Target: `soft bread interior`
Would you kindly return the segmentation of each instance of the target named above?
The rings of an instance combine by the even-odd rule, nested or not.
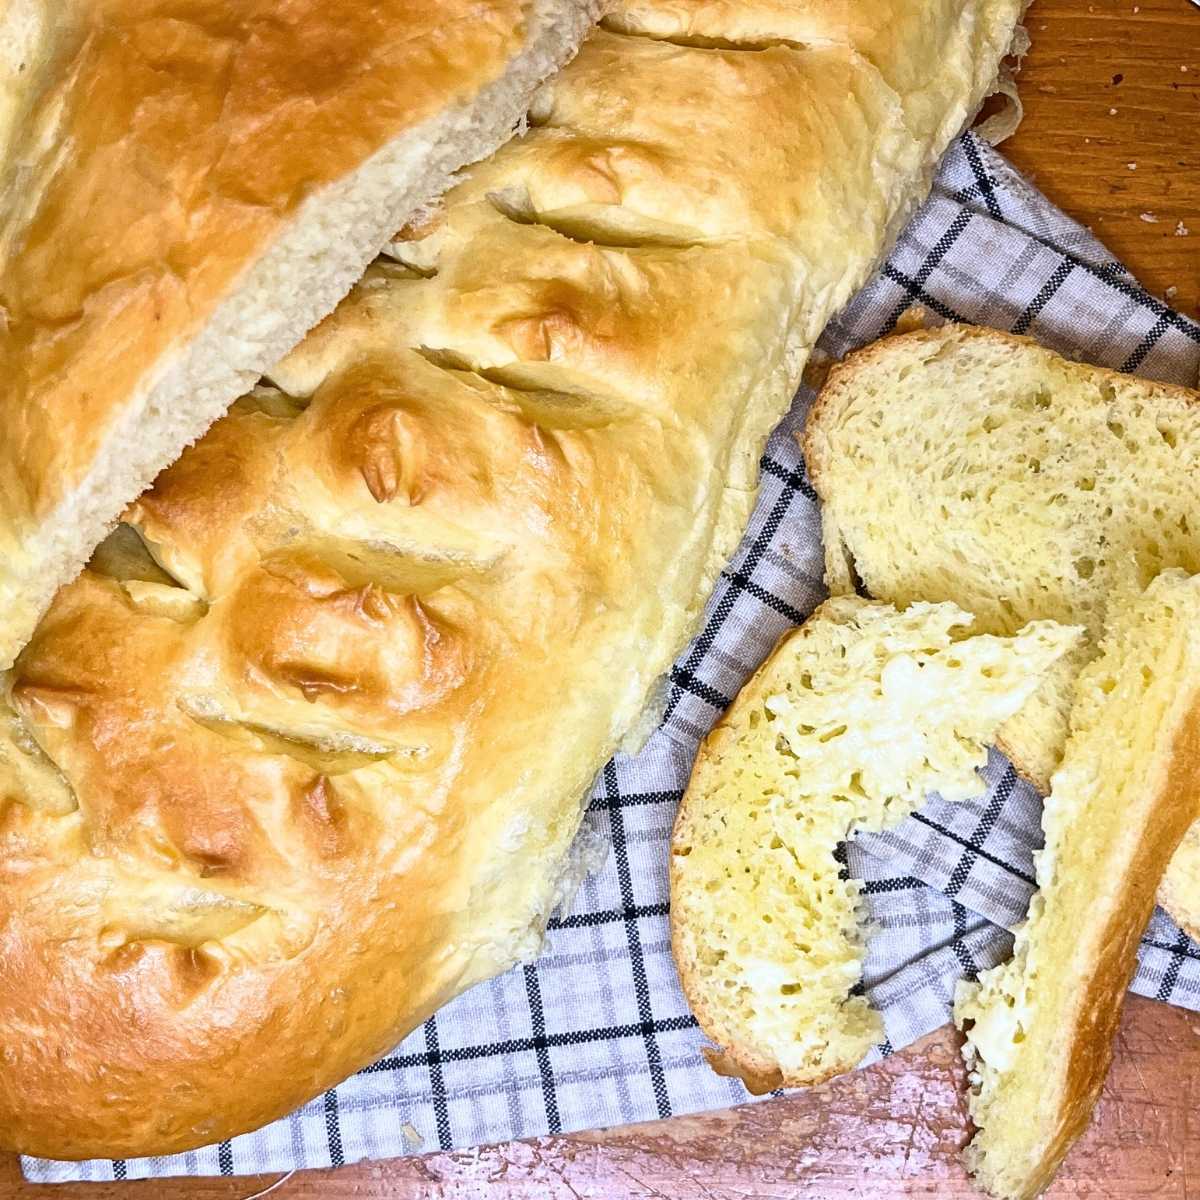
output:
[[[533,89],[570,56],[601,9],[600,0],[533,0],[528,7],[526,44],[499,79],[385,144],[353,172],[312,192],[266,251],[249,262],[230,294],[216,306],[200,329],[147,371],[107,431],[84,478],[24,538],[20,554],[8,555],[7,571],[0,572],[0,666],[10,665],[58,588],[76,575],[128,503],[188,446],[343,297],[392,233],[448,187],[457,169],[488,154],[510,136],[524,112]],[[29,41],[37,30],[35,5],[22,2],[3,15]],[[0,127],[6,115],[0,94]]]
[[[703,745],[672,838],[671,886],[673,943],[687,997],[707,1034],[725,1048],[713,1065],[740,1076],[755,1090],[815,1083],[852,1068],[883,1035],[879,1016],[852,988],[860,978],[864,949],[857,913],[860,889],[835,856],[840,844],[860,830],[883,830],[916,810],[929,790],[957,800],[980,792],[978,772],[997,728],[1026,702],[1042,676],[1075,642],[1078,630],[1039,621],[1012,637],[967,636],[972,617],[950,604],[913,604],[906,612],[846,595],[827,602],[801,628],[786,636]]]
[[[1172,570],[1155,581],[1144,596],[1116,612],[1099,654],[1080,674],[1067,745],[1044,808],[1045,849],[1037,855],[1037,891],[1009,962],[983,973],[978,982],[960,984],[955,1019],[966,1031],[964,1051],[971,1073],[970,1112],[979,1131],[965,1153],[976,1178],[991,1194],[1011,1200],[1027,1200],[1044,1190],[1069,1148],[1087,1124],[1107,1074],[1123,997],[1136,967],[1137,945],[1153,908],[1155,888],[1172,853],[1197,813],[1200,779],[1200,580]]]
[[[804,448],[812,481],[822,500],[828,583],[836,594],[860,584],[873,597],[904,605],[916,598],[953,601],[976,614],[982,630],[1008,634],[1034,618],[1085,625],[1089,639],[1050,674],[1026,707],[1000,731],[1000,745],[1043,793],[1063,751],[1076,676],[1092,656],[1109,612],[1138,595],[1164,567],[1200,571],[1200,507],[1196,502],[1194,464],[1200,454],[1200,409],[1197,393],[1071,362],[1029,340],[990,330],[948,326],[884,340],[848,358],[833,371],[808,420]],[[1190,838],[1164,880],[1162,900],[1186,929],[1200,931],[1200,842]]]

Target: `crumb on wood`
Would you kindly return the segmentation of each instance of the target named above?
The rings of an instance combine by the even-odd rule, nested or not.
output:
[[[802,373],[802,380],[805,385],[814,391],[818,391],[823,387],[825,380],[835,361],[830,355],[819,349],[814,349],[809,356]]]
[[[1174,231],[1174,236],[1179,237],[1184,237],[1189,236],[1190,231],[1183,221],[1178,221]]]
[[[1159,219],[1158,216],[1151,212],[1147,211],[1139,214],[1139,220],[1146,223],[1158,223]]]

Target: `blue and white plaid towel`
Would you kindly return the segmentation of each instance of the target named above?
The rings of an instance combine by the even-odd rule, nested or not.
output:
[[[588,879],[569,913],[553,922],[542,957],[458,998],[384,1059],[288,1118],[253,1134],[178,1157],[74,1164],[24,1159],[26,1178],[37,1181],[102,1180],[176,1175],[245,1174],[332,1165],[654,1119],[746,1102],[741,1083],[713,1075],[700,1056],[702,1039],[680,993],[670,954],[667,921],[667,851],[670,828],[698,741],[787,626],[801,621],[823,598],[819,513],[794,439],[812,396],[803,391],[762,458],[763,490],[750,529],[710,600],[703,631],[675,664],[667,720],[640,755],[610,762],[596,783],[588,821],[613,847],[600,871]],[[933,192],[878,275],[827,330],[821,348],[835,357],[889,332],[904,309],[917,302],[948,318],[1035,334],[1043,343],[1090,361],[1194,386],[1200,366],[1200,328],[1148,295],[1090,234],[1054,208],[986,145],[969,135],[954,145]],[[889,1053],[947,1022],[955,980],[1004,958],[1033,888],[1032,851],[1040,840],[1040,801],[998,753],[987,769],[988,793],[972,804],[933,803],[889,834],[864,837],[847,849],[849,870],[864,880],[874,928],[866,968],[866,991],[884,1015],[888,1039],[872,1057]],[[1135,992],[1200,1011],[1200,951],[1160,911],[1144,937]]]

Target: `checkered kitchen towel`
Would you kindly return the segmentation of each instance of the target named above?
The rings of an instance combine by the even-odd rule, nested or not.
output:
[[[552,922],[542,957],[460,997],[379,1062],[290,1117],[231,1142],[176,1157],[74,1164],[25,1159],[25,1176],[36,1181],[101,1180],[184,1174],[242,1174],[331,1165],[665,1117],[747,1101],[741,1083],[713,1075],[699,1055],[703,1040],[680,993],[669,951],[667,920],[667,845],[672,820],[698,741],[787,626],[801,621],[823,598],[818,511],[794,438],[812,395],[802,392],[762,458],[763,490],[751,527],[711,598],[703,631],[675,665],[665,723],[638,757],[614,759],[597,780],[588,821],[612,850],[566,914]],[[951,149],[934,191],[879,274],[827,331],[821,348],[837,357],[888,332],[914,301],[948,318],[1033,333],[1046,344],[1097,363],[1194,386],[1200,366],[1200,328],[1146,294],[1090,234],[1057,211],[986,145],[968,134]],[[902,1047],[948,1020],[955,980],[1004,958],[1033,886],[1032,851],[1040,839],[1038,798],[994,752],[986,772],[988,793],[973,803],[932,802],[893,832],[863,837],[846,849],[849,870],[864,880],[873,923],[865,979],[868,995],[883,1012],[888,1039],[871,1057]],[[1160,911],[1144,938],[1134,991],[1200,1011],[1200,951]]]

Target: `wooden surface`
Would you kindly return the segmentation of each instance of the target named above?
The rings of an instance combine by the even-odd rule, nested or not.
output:
[[[803,1094],[727,1112],[621,1129],[295,1175],[271,1195],[286,1198],[430,1200],[585,1200],[769,1200],[805,1196],[834,1200],[925,1195],[952,1198],[974,1195],[955,1157],[966,1136],[961,1073],[954,1036],[945,1029],[884,1063]],[[1153,291],[1193,318],[1200,313],[1200,12],[1187,0],[1037,0],[1028,18],[1034,45],[1021,75],[1027,122],[1004,150],[1052,199],[1093,230]],[[1134,998],[1126,1009],[1112,1074],[1092,1128],[1076,1148],[1050,1194],[1061,1197],[1150,1197],[1185,1200],[1200,1193],[1200,1016]],[[86,1194],[98,1200],[241,1200],[278,1179],[193,1180],[35,1188],[21,1181],[15,1158],[0,1155],[0,1200],[33,1200]]]
[[[1034,44],[1019,78],[1027,116],[1021,130],[1001,149],[1062,209],[1090,228],[1155,293],[1195,320],[1200,314],[1200,7],[1183,0],[1035,0],[1025,20]]]
[[[977,1196],[956,1158],[966,1136],[962,1069],[955,1036],[947,1028],[876,1066],[806,1092],[724,1112],[618,1129],[294,1175],[271,1195],[289,1200],[688,1200],[788,1200],[797,1196],[829,1200],[887,1200],[892,1197],[935,1196],[948,1200]],[[1060,1197],[1154,1197],[1158,1200],[1188,1200],[1200,1179],[1200,1016],[1134,997],[1127,1005],[1113,1068],[1092,1128],[1076,1147],[1050,1195]],[[278,1179],[177,1180],[32,1187],[20,1179],[15,1160],[0,1158],[0,1196],[5,1200],[59,1200],[82,1196],[99,1200],[243,1200]]]

